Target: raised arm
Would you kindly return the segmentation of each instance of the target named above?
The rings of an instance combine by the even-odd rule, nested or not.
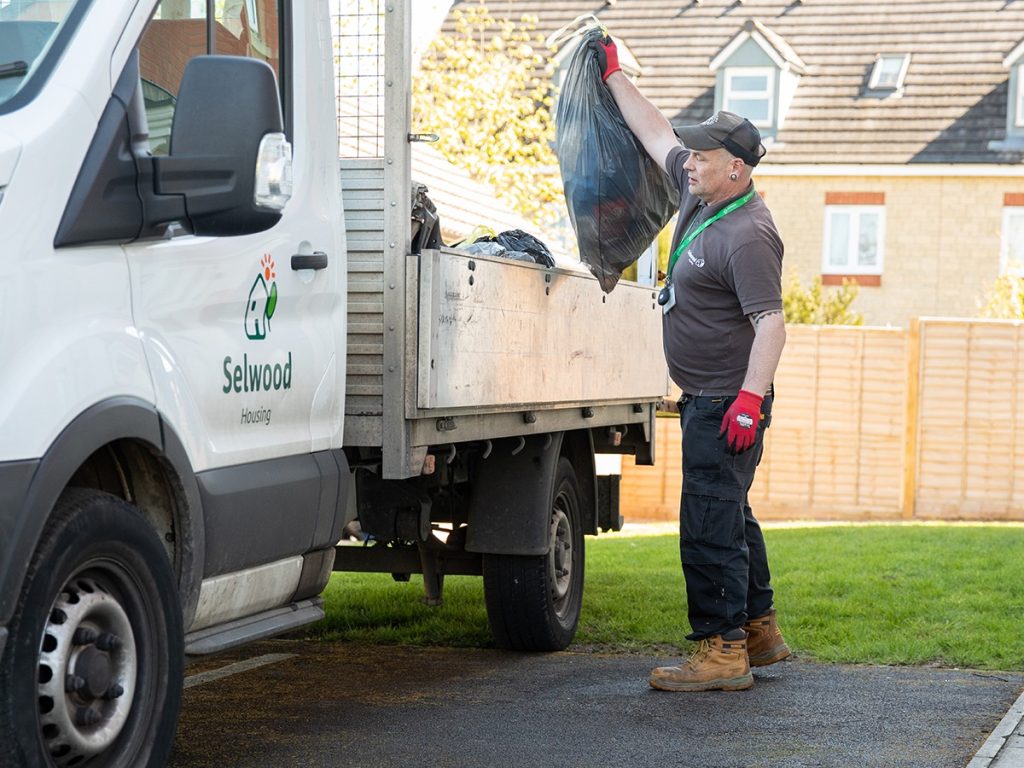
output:
[[[668,151],[679,146],[679,142],[668,121],[660,111],[644,96],[621,70],[619,66],[617,49],[610,36],[601,41],[596,41],[592,44],[602,66],[602,77],[613,96],[628,126],[654,161],[665,170]]]

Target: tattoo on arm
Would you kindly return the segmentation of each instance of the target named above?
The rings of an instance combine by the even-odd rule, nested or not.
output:
[[[756,330],[761,321],[766,317],[779,314],[782,314],[782,310],[766,310],[768,311],[756,312],[750,315],[750,320]]]

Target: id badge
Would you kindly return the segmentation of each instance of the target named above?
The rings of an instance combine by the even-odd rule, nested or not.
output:
[[[666,296],[666,300],[662,304],[663,314],[666,314],[675,306],[676,300],[673,284],[669,283],[663,290]]]

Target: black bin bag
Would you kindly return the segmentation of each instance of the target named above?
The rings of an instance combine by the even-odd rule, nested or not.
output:
[[[612,95],[601,79],[601,68],[596,54],[586,43],[602,36],[602,31],[595,26],[585,32],[568,65],[556,112],[556,148],[570,219],[576,234],[581,259],[598,280],[603,291],[610,292],[616,285],[623,271],[641,255],[678,210],[678,194],[667,175],[650,157],[628,127]]]

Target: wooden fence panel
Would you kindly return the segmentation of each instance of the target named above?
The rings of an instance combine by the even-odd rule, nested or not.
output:
[[[1024,519],[1024,322],[970,320],[922,319],[906,329],[811,326],[789,326],[786,348],[776,376],[776,400],[764,457],[751,493],[751,503],[762,519],[893,519],[910,516],[928,519]],[[681,446],[677,419],[657,420],[657,467],[623,467],[622,508],[627,518],[676,519],[681,481]]]
[[[777,388],[773,419],[766,441],[766,451],[750,497],[760,517],[860,519],[866,516],[891,517],[899,514],[906,392],[905,383],[906,341],[904,332],[892,329],[815,326],[793,326],[788,329],[789,338],[776,378]]]
[[[812,464],[815,458],[816,410],[813,397],[819,388],[820,366],[807,364],[819,354],[819,334],[798,331],[788,333],[787,343],[775,380],[777,393],[773,407],[772,423],[767,434],[765,453],[751,492],[751,503],[759,513],[769,498],[782,516],[799,517],[805,515],[810,501],[809,476],[804,468]]]
[[[1024,516],[1024,410],[1021,394],[1024,365],[1024,323],[922,319],[920,323],[920,405],[915,516],[933,518],[1020,519]]]
[[[674,520],[678,518],[679,497],[681,488],[681,434],[678,418],[659,417],[655,423],[656,447],[656,466],[635,466],[628,460],[623,461],[620,489],[620,508],[627,520]]]

